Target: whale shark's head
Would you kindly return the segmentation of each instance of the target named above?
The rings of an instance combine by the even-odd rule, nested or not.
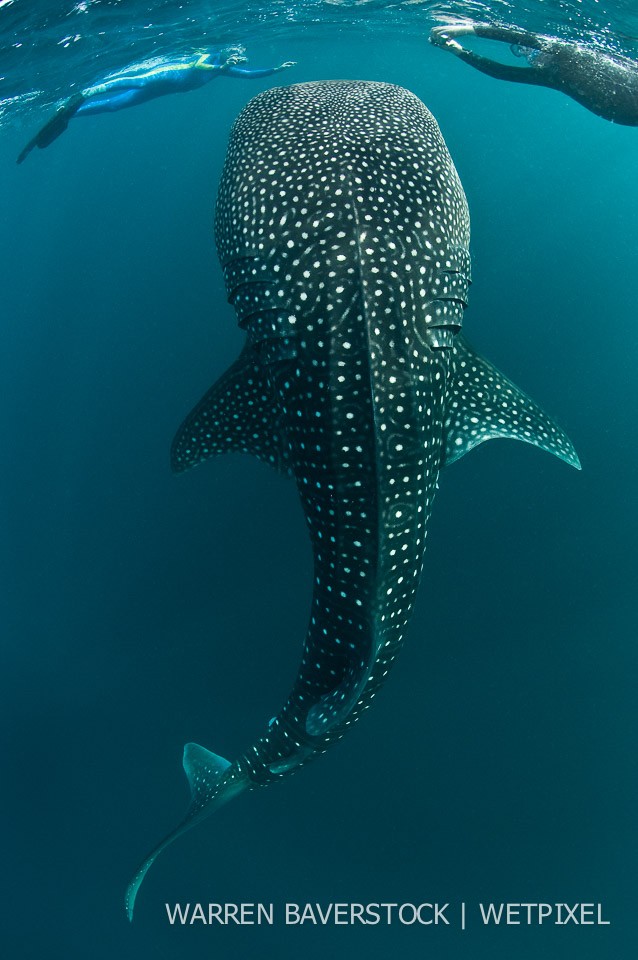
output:
[[[216,239],[222,265],[248,257],[282,259],[278,267],[296,283],[303,283],[306,302],[311,302],[313,288],[328,281],[343,262],[361,265],[367,280],[377,275],[385,284],[382,296],[401,301],[407,287],[414,302],[415,333],[431,347],[449,347],[461,324],[469,280],[469,212],[464,192],[436,120],[420,100],[406,89],[385,83],[354,81],[323,81],[270,89],[253,99],[241,113],[233,128],[217,202]],[[294,273],[311,245],[319,254],[298,278]],[[231,297],[238,277],[226,278]]]

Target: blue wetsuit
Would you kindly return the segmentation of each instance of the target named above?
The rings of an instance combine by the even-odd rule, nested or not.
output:
[[[17,162],[21,163],[34,147],[45,148],[66,129],[71,118],[75,116],[112,112],[172,93],[189,91],[202,86],[220,75],[252,79],[267,77],[295,64],[288,62],[269,68],[252,68],[241,64],[244,59],[234,56],[224,59],[217,51],[203,53],[160,63],[152,67],[134,66],[127,71],[108,78],[66,101],[56,113],[20,153]]]

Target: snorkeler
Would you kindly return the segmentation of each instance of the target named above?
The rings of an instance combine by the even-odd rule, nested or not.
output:
[[[200,87],[220,75],[253,79],[263,78],[295,65],[291,60],[271,68],[252,68],[241,65],[246,62],[246,58],[235,53],[223,58],[221,53],[209,51],[188,57],[162,62],[154,66],[134,65],[124,73],[110,77],[70,98],[60,106],[55,114],[21,152],[16,163],[21,163],[34,147],[45,148],[66,130],[70,119],[76,116],[115,111],[142,103],[167,94],[187,91]]]
[[[432,28],[430,42],[448,51],[487,75],[500,79],[548,87],[563,92],[602,118],[624,125],[638,125],[638,63],[629,58],[589,46],[560,40],[512,28],[468,23]],[[470,35],[512,44],[512,53],[528,59],[529,67],[510,66],[477,54],[464,48],[455,38]]]

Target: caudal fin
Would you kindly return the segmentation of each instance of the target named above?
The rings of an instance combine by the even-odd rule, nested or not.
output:
[[[126,890],[125,903],[128,919],[132,921],[137,893],[150,867],[161,852],[178,837],[247,787],[247,780],[232,774],[230,762],[194,743],[187,743],[184,748],[183,765],[191,790],[191,802],[185,817],[180,824],[155,847],[138,867]]]

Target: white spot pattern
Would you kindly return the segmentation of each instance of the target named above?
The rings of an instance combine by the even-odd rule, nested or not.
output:
[[[218,197],[216,237],[230,298],[249,337],[241,363],[247,363],[252,383],[250,415],[244,420],[228,384],[195,411],[198,426],[213,417],[230,448],[246,450],[289,469],[295,477],[312,538],[315,562],[315,583],[310,624],[298,677],[288,701],[263,738],[233,766],[253,783],[262,783],[292,770],[337,739],[371,702],[398,651],[411,611],[421,569],[427,520],[442,458],[444,394],[453,340],[461,325],[469,281],[469,219],[464,194],[435,120],[418,99],[401,88],[375,83],[333,82],[299,85],[263,93],[249,104],[234,126]],[[201,430],[186,430],[176,443],[184,468],[211,454],[196,446]]]
[[[532,442],[578,467],[578,459],[565,435],[528,397],[473,351],[459,334],[469,283],[469,218],[464,193],[437,124],[422,103],[406,90],[385,84],[346,81],[305,84],[268,91],[251,101],[234,125],[218,196],[215,234],[229,297],[248,339],[240,357],[197,406],[174,438],[172,464],[179,472],[228,449],[248,452],[295,476],[314,549],[315,581],[310,622],[298,675],[288,700],[260,739],[233,764],[192,743],[185,746],[184,763],[193,797],[185,818],[144,860],[127,889],[126,904],[130,918],[139,885],[158,854],[180,834],[241,791],[283,777],[328,748],[370,706],[401,645],[420,578],[428,519],[442,462],[452,462],[484,439],[505,435]]]
[[[562,432],[501,374],[472,352],[459,334],[470,280],[469,217],[464,192],[435,120],[419,100],[403,88],[377,83],[339,81],[304,84],[267,91],[251,101],[234,124],[218,196],[215,236],[229,296],[248,339],[241,357],[188,417],[173,445],[173,466],[180,471],[225,450],[244,450],[290,472],[296,480],[314,548],[315,581],[310,622],[298,675],[287,702],[259,741],[208,786],[200,784],[197,813],[226,794],[281,778],[330,746],[371,704],[401,645],[420,579],[428,519],[442,463],[456,459],[484,438],[508,435],[533,442],[577,465],[573,449]]]

